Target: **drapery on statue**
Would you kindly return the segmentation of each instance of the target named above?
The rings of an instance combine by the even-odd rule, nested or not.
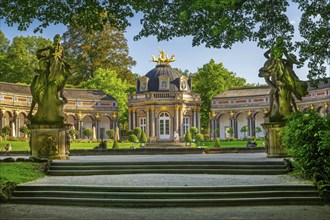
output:
[[[53,44],[44,48],[37,50],[36,54],[38,59],[38,69],[34,70],[37,73],[32,82],[30,87],[32,95],[32,99],[31,108],[28,117],[32,123],[57,123],[64,124],[63,106],[67,101],[63,94],[64,86],[67,79],[71,74],[70,65],[64,61],[64,52],[63,48],[60,44],[61,38],[58,34],[53,37]],[[38,110],[36,114],[32,115],[33,110],[36,104],[38,104]],[[48,51],[47,56],[42,52]],[[59,98],[59,92],[61,98]]]
[[[294,73],[293,68],[293,64],[298,64],[295,54],[288,54],[284,44],[283,38],[276,38],[276,44],[272,48],[266,51],[264,55],[267,59],[264,65],[259,71],[259,77],[264,77],[267,84],[271,86],[270,99],[270,111],[264,116],[269,117],[271,122],[280,122],[284,120],[293,110],[297,111],[297,107],[295,102],[295,98],[301,100],[303,96],[308,95],[307,88],[307,83],[300,81],[296,74]],[[285,58],[282,58],[284,54]]]

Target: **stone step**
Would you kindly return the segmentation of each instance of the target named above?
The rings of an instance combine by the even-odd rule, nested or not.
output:
[[[52,205],[68,205],[91,206],[128,207],[162,207],[166,206],[170,207],[213,206],[262,205],[297,205],[302,204],[317,205],[322,204],[322,200],[315,189],[313,185],[266,185],[244,186],[201,187],[117,187],[95,186],[50,185],[23,185],[17,187],[9,203],[43,204]]]
[[[104,175],[148,173],[186,174],[232,174],[239,175],[237,174],[252,175],[273,175],[284,174],[288,172],[288,166],[286,161],[182,161],[178,162],[172,161],[163,161],[159,162],[155,161],[145,162],[71,162],[57,161],[52,163],[48,171],[48,175],[59,176],[97,175]]]
[[[159,173],[166,174],[221,174],[244,175],[273,175],[286,174],[288,170],[272,169],[253,169],[248,170],[244,169],[121,169],[117,170],[49,170],[47,175],[56,176],[73,176],[96,175],[109,175],[132,174],[161,174]]]

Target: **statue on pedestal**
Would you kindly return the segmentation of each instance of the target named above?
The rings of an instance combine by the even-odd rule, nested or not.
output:
[[[30,87],[32,96],[32,101],[30,110],[28,117],[31,122],[32,123],[28,125],[31,130],[30,145],[32,157],[37,157],[55,159],[69,159],[68,142],[66,131],[70,126],[64,123],[64,118],[63,105],[67,103],[67,99],[63,96],[64,85],[71,73],[70,65],[64,61],[64,52],[63,48],[60,44],[61,39],[60,35],[56,34],[53,40],[53,44],[44,48],[37,50],[36,54],[38,59],[38,67],[35,71],[36,75],[33,80]],[[33,111],[37,103],[38,109],[36,113],[33,116]]]
[[[276,41],[275,45],[270,49],[266,51],[264,55],[267,59],[263,67],[259,71],[259,77],[264,77],[267,84],[271,87],[270,96],[270,109],[265,115],[265,121],[267,122],[262,125],[266,132],[266,149],[268,157],[284,157],[287,155],[282,145],[281,132],[286,120],[290,113],[298,110],[295,99],[301,100],[303,96],[307,96],[307,83],[299,80],[293,69],[293,64],[298,64],[298,62],[295,55],[288,53],[285,47],[283,38],[279,37]]]

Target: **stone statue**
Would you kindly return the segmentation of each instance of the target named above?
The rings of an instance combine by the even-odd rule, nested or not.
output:
[[[289,115],[293,110],[293,109],[297,111],[297,107],[295,101],[296,97],[299,101],[304,96],[308,94],[307,89],[307,83],[300,81],[296,74],[294,73],[293,68],[293,64],[299,64],[294,54],[288,54],[288,53],[285,47],[283,38],[276,38],[276,44],[272,48],[266,51],[264,55],[267,59],[264,65],[259,71],[259,77],[264,77],[267,84],[271,86],[270,99],[270,111],[264,116],[269,117],[269,122],[281,122],[285,120],[285,117]]]
[[[32,82],[30,87],[33,98],[30,111],[28,117],[32,123],[55,123],[64,124],[63,106],[67,101],[63,94],[64,85],[67,79],[71,74],[70,67],[68,63],[64,61],[64,52],[63,48],[60,44],[61,39],[59,34],[54,36],[53,45],[48,46],[44,48],[40,49],[36,52],[39,66],[35,71],[37,73]],[[36,114],[32,116],[32,112],[36,104],[38,104],[38,110]],[[43,53],[48,50],[48,55]]]

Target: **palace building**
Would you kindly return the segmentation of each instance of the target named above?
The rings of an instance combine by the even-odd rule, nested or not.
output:
[[[84,138],[82,133],[84,129],[88,128],[93,130],[93,138],[107,138],[106,131],[110,129],[114,129],[117,127],[118,119],[117,101],[114,98],[107,95],[102,92],[96,90],[74,89],[66,88],[64,91],[64,96],[68,99],[68,103],[64,105],[65,123],[71,124],[73,128],[77,129],[79,133],[78,137]],[[11,132],[10,136],[15,137],[20,137],[19,128],[24,125],[29,123],[27,116],[31,106],[32,98],[29,86],[10,83],[0,82],[0,129],[7,125],[11,128]]]
[[[230,128],[233,128],[233,136],[240,139],[250,136],[260,137],[264,137],[265,133],[261,125],[264,123],[264,115],[268,112],[270,104],[270,86],[255,86],[257,87],[238,88],[230,89],[219,95],[215,96],[212,100],[212,112],[210,116],[211,131],[211,138],[219,137],[222,139],[232,136],[228,132]],[[330,111],[329,107],[330,103],[330,77],[327,83],[319,83],[318,88],[314,88],[309,85],[308,90],[308,95],[302,98],[302,101],[296,100],[297,105],[300,110],[304,110],[309,108],[316,109],[320,115],[327,115]],[[257,127],[261,128],[261,132],[259,133],[255,131]],[[247,130],[241,129],[246,126]]]
[[[192,83],[190,78],[183,75],[178,71],[170,66],[169,63],[174,61],[174,56],[169,57],[161,50],[158,58],[152,57],[152,61],[157,63],[156,67],[148,72],[145,76],[140,77],[137,81],[136,86],[136,94],[128,96],[128,114],[129,130],[139,127],[145,131],[147,136],[158,141],[172,141],[174,132],[177,131],[182,138],[188,129],[192,127],[197,127],[200,131],[200,109],[201,103],[200,96],[192,92]]]

